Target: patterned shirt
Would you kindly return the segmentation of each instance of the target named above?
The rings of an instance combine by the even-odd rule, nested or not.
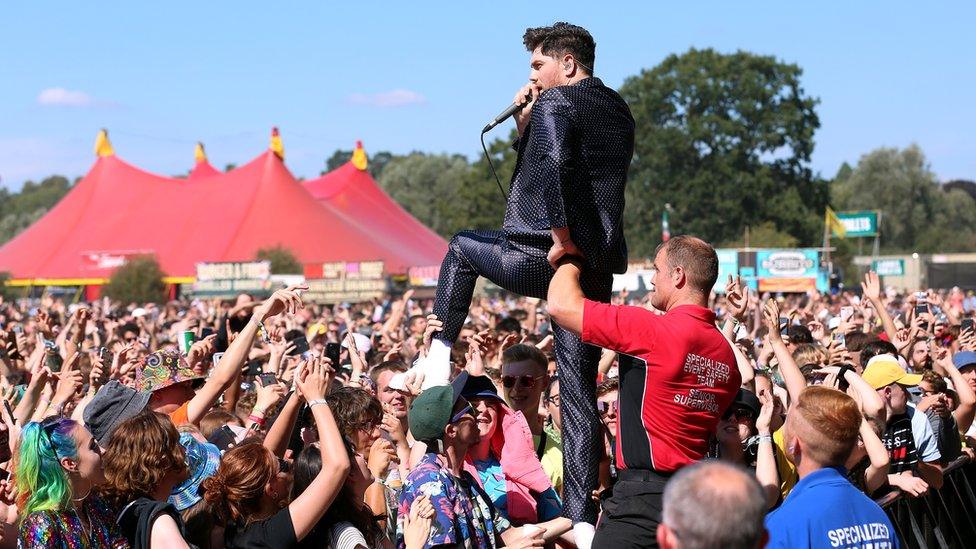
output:
[[[508,488],[505,475],[499,460],[490,455],[487,460],[473,462],[480,478],[482,486],[499,515],[510,521],[508,514],[507,503]],[[539,522],[550,520],[559,516],[562,509],[562,502],[553,487],[540,494],[533,493],[536,503],[536,508]]]
[[[36,511],[24,517],[19,528],[18,548],[23,549],[43,548],[47,549],[128,548],[128,543],[117,527],[114,514],[106,502],[98,496],[92,495],[85,500],[81,512],[85,515],[88,522],[88,527],[83,527],[74,509],[63,511]]]
[[[890,463],[889,472],[895,474],[915,470],[918,462],[918,456],[912,430],[911,420],[905,413],[891,418],[882,437],[883,442],[888,450]]]
[[[429,536],[425,547],[444,545],[467,548],[495,548],[496,526],[493,522],[491,506],[470,486],[476,481],[454,477],[435,453],[427,453],[410,473],[405,482],[399,499],[397,545],[398,549],[405,549],[403,517],[407,517],[414,500],[424,494],[429,496],[435,512]]]

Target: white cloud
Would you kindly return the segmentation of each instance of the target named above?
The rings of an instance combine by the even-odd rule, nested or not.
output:
[[[90,96],[82,91],[70,90],[58,87],[43,89],[37,97],[37,103],[43,106],[87,107],[95,104],[94,99]]]
[[[371,106],[385,108],[393,108],[426,103],[426,98],[422,95],[414,91],[403,89],[395,89],[390,91],[371,94],[355,93],[348,96],[348,101],[353,104]]]

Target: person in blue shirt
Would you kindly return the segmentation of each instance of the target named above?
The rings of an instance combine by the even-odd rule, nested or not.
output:
[[[821,386],[811,386],[803,390],[787,417],[784,434],[788,458],[796,465],[800,480],[780,507],[768,515],[766,521],[770,548],[783,547],[897,549],[900,545],[893,525],[880,507],[846,480],[843,465],[857,442],[861,414],[855,401],[843,392]]]

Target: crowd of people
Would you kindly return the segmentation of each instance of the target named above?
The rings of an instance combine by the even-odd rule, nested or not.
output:
[[[681,250],[680,236],[669,257],[659,255],[654,291],[638,298],[623,291],[605,305],[573,297],[573,264],[558,267],[548,302],[505,294],[475,298],[450,356],[450,382],[430,385],[412,365],[426,354],[442,323],[412,291],[363,303],[324,305],[303,301],[301,286],[278,290],[265,300],[181,299],[162,304],[70,303],[49,296],[0,303],[2,421],[0,428],[2,547],[334,547],[577,547],[573,524],[563,513],[564,464],[560,385],[553,354],[553,322],[602,347],[596,391],[602,438],[593,445],[601,470],[591,498],[599,504],[603,545],[637,546],[631,529],[651,528],[661,547],[862,546],[899,546],[891,523],[873,499],[894,489],[916,498],[942,486],[944,466],[972,451],[976,405],[976,340],[971,299],[958,289],[915,291],[887,288],[869,271],[860,288],[832,293],[762,295],[732,278],[718,295]],[[699,324],[712,332],[692,338]]]

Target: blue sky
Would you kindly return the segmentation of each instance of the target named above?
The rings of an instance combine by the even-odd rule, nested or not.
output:
[[[565,19],[589,28],[597,40],[597,75],[616,88],[628,77],[690,47],[768,54],[802,66],[805,91],[821,99],[813,169],[831,177],[843,161],[853,162],[875,147],[920,144],[940,179],[976,178],[976,47],[972,42],[973,3],[843,2],[430,2],[186,2],[174,0],[163,4],[135,2],[22,2],[6,4],[0,17],[0,174],[3,184],[17,189],[26,180],[56,173],[82,176],[93,161],[92,146],[98,127],[108,127],[118,155],[149,171],[170,175],[186,172],[192,164],[193,143],[202,139],[215,166],[248,161],[266,148],[271,125],[281,127],[289,167],[297,176],[316,177],[330,153],[362,139],[369,151],[479,153],[479,128],[507,104],[527,77],[528,56],[520,43],[523,29]],[[511,122],[493,134],[506,135]]]

